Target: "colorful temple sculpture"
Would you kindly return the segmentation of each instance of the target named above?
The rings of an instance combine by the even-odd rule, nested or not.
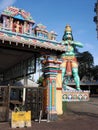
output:
[[[65,52],[61,55],[62,63],[60,66],[62,71],[62,80],[63,96],[63,101],[85,101],[89,100],[89,91],[82,91],[80,87],[80,78],[78,72],[78,66],[79,64],[76,57],[77,48],[75,47],[83,47],[83,44],[79,42],[75,41],[74,41],[72,33],[72,30],[70,25],[66,25],[64,32],[63,38],[62,39],[62,43],[65,47]],[[74,81],[76,88],[72,88],[71,86],[68,86],[70,81],[74,80],[72,81]]]
[[[19,78],[24,78],[23,99],[22,98],[23,105],[27,105],[27,110],[31,110],[32,115],[37,112],[35,108],[39,108],[38,110],[42,109],[44,113],[47,113],[48,115],[49,120],[53,120],[57,119],[57,115],[59,115],[63,113],[62,105],[62,101],[88,101],[89,99],[89,93],[90,92],[86,91],[85,92],[80,89],[80,84],[78,72],[78,65],[74,50],[76,46],[80,47],[84,46],[82,44],[73,40],[72,31],[70,26],[68,25],[66,26],[65,31],[63,37],[62,43],[61,43],[56,40],[57,34],[53,31],[47,31],[47,27],[40,23],[35,25],[35,21],[34,21],[29,13],[15,7],[8,7],[8,8],[4,10],[0,16],[0,61],[1,59],[0,66],[0,76],[2,76],[2,80],[0,83],[0,85],[13,86],[15,81]],[[43,57],[42,63],[43,77],[44,77],[43,84],[42,89],[43,87],[43,93],[41,97],[39,93],[39,90],[37,90],[35,96],[33,89],[29,89],[29,88],[27,84],[27,79],[30,74],[32,74],[36,73],[36,59],[42,57]],[[74,90],[68,89],[68,84],[67,84],[71,76],[72,75],[73,75],[76,85],[76,89]],[[32,102],[32,99],[38,99],[35,104],[40,104],[40,100],[41,98],[42,100],[42,104],[44,104],[40,107],[34,104],[35,102]],[[0,89],[0,93],[1,91],[3,89]],[[38,112],[36,115],[38,115],[39,111]],[[29,96],[32,95],[31,97]],[[43,95],[43,100],[42,98]],[[34,105],[34,110],[33,108]]]
[[[63,87],[66,91],[68,80],[70,80],[71,76],[75,77],[74,78],[74,80],[76,84],[76,89],[79,90],[80,90],[80,79],[78,73],[78,64],[75,54],[75,48],[78,47],[83,47],[82,43],[74,41],[73,39],[72,30],[70,26],[68,24],[65,28],[65,31],[62,39],[62,43],[65,47],[65,53],[62,54],[62,59],[63,63],[61,64],[62,72]]]
[[[3,11],[2,16],[3,24],[2,22],[3,26],[3,30],[4,29],[14,32],[23,34],[24,33],[30,33],[31,35],[32,31],[32,27],[34,24],[35,23],[33,19],[32,21],[32,19],[29,13],[28,13],[23,10],[19,10],[18,8],[8,7],[7,9]]]

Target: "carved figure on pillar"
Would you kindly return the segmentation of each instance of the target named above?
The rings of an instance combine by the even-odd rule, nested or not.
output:
[[[28,24],[25,20],[24,25],[24,33],[29,33],[30,27],[29,22]]]
[[[12,28],[13,30],[13,18],[10,18],[10,30],[13,31]]]
[[[19,21],[17,21],[15,30],[16,30],[17,33],[19,33],[19,30],[20,26]]]
[[[67,85],[69,80],[72,75],[73,77],[76,85],[76,89],[79,90],[80,90],[80,79],[78,73],[78,64],[75,52],[75,48],[78,47],[83,47],[83,44],[79,42],[74,41],[73,39],[72,30],[70,25],[66,25],[64,33],[62,40],[62,43],[65,47],[65,53],[62,54],[62,61],[63,61],[61,65],[62,73],[63,88],[66,90]]]
[[[5,27],[9,29],[10,25],[10,21],[8,17],[6,20],[6,22]]]
[[[21,22],[19,28],[19,33],[23,33],[23,26]]]
[[[12,25],[13,26],[12,29],[13,32],[16,32],[16,24],[17,24],[15,20]]]

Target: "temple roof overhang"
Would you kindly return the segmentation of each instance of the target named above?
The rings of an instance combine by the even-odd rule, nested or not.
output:
[[[45,51],[45,49],[47,50],[54,51],[54,53],[58,52],[60,53],[64,52],[65,47],[60,44],[59,42],[50,40],[44,39],[38,37],[25,35],[26,34],[21,34],[7,31],[3,30],[0,30],[0,39],[2,42],[3,43],[7,41],[10,43],[8,44],[15,43],[17,45],[22,44],[23,46],[26,45],[30,48],[30,47],[34,47],[35,49],[39,48],[40,48],[40,51],[44,49]],[[34,49],[32,50],[33,52],[34,50]]]

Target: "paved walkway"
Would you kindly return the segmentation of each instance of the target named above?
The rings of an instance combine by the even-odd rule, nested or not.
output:
[[[57,121],[49,122],[50,123],[44,122],[39,123],[37,122],[32,122],[32,127],[28,128],[17,128],[14,130],[98,130],[98,98],[91,98],[90,101],[86,102],[73,102],[67,103],[67,106],[66,111],[61,117],[60,115]],[[0,123],[0,130],[12,130],[12,128],[10,128],[10,124],[8,123]]]

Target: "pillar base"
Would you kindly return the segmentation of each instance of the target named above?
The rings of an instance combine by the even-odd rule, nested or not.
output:
[[[58,118],[57,113],[48,113],[48,120],[53,121],[57,120]]]

